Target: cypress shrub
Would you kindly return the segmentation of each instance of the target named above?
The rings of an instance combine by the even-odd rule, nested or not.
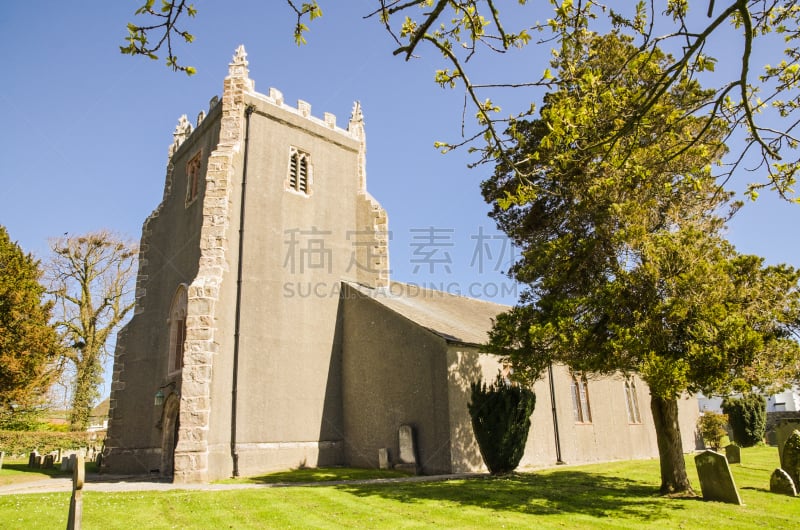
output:
[[[492,475],[511,473],[517,467],[523,455],[527,438],[531,423],[530,418],[535,406],[535,394],[531,389],[506,383],[500,374],[491,386],[479,381],[471,384],[471,401],[468,406],[474,432],[483,460]]]
[[[722,403],[722,409],[728,417],[734,442],[742,447],[751,447],[763,441],[766,429],[766,401],[763,396],[756,394],[748,394],[740,398],[726,397]]]

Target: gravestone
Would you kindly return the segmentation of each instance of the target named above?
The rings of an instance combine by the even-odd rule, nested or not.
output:
[[[34,451],[29,454],[28,467],[31,468],[35,467],[36,462],[36,458],[38,455],[38,451]]]
[[[800,421],[792,420],[785,420],[776,426],[774,430],[779,453],[779,457],[781,460],[781,468],[785,469],[783,458],[783,449],[786,442],[791,435],[796,430],[800,430]]]
[[[59,448],[57,451],[56,459],[56,463],[59,464],[62,462],[62,457],[63,449]]]
[[[5,453],[2,451],[0,451],[0,468],[1,470],[3,465],[4,455]]]
[[[82,519],[82,490],[85,478],[85,470],[84,459],[82,455],[73,455],[68,458],[72,461],[73,469],[73,483],[72,496],[70,502],[69,513],[68,517],[67,530],[80,530]]]
[[[792,479],[796,488],[800,482],[800,431],[795,430],[786,441],[783,448],[781,462],[782,460],[782,467]]]
[[[709,501],[716,501],[741,505],[742,502],[735,484],[726,457],[713,451],[707,450],[695,456],[695,462],[700,482],[703,499]]]
[[[766,441],[767,445],[774,446],[778,445],[777,444],[777,436],[775,430],[769,430],[766,434]]]
[[[772,473],[770,480],[770,492],[781,494],[792,496],[792,497],[797,496],[797,491],[793,480],[785,470],[778,468]]]
[[[727,460],[729,464],[737,464],[741,463],[740,448],[737,444],[731,444],[725,447],[725,455]]]
[[[42,463],[42,468],[47,469],[52,469],[54,466],[54,456],[51,454],[49,454],[44,456],[43,465]]]
[[[389,461],[389,456],[387,448],[380,448],[378,451],[379,469],[385,470],[390,468]]]
[[[411,471],[417,474],[418,470],[413,426],[409,425],[401,425],[398,432],[399,442],[399,449],[398,462],[395,466],[396,469]]]
[[[34,459],[34,463],[33,467],[38,469],[43,467],[44,459],[43,455],[36,455]]]

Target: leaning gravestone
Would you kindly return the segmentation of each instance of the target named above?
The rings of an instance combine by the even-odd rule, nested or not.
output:
[[[703,499],[709,501],[717,501],[741,505],[742,503],[727,461],[725,456],[710,450],[706,450],[694,457],[700,483]]]
[[[727,460],[729,464],[736,464],[741,463],[740,448],[737,444],[731,444],[725,447],[725,455]]]
[[[800,430],[800,421],[792,420],[785,420],[776,426],[774,430],[779,453],[779,457],[781,462],[781,468],[786,469],[783,460],[783,450],[786,442],[795,430]]]
[[[787,495],[794,497],[798,495],[793,480],[785,470],[778,468],[773,473],[770,478],[770,492]]]
[[[800,431],[795,430],[787,440],[784,445],[781,459],[782,463],[782,469],[785,470],[792,479],[796,487],[800,484]]]
[[[68,517],[67,530],[80,530],[82,521],[82,490],[85,478],[85,470],[84,459],[81,454],[69,456],[73,466],[73,488]]]
[[[401,425],[398,432],[399,442],[399,447],[398,462],[395,466],[396,469],[411,471],[417,474],[418,470],[413,427],[410,425]]]

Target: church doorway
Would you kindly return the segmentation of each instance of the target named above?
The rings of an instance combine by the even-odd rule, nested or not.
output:
[[[171,479],[174,475],[174,458],[175,448],[178,442],[179,416],[179,409],[180,401],[178,393],[172,392],[165,401],[162,416],[161,460],[160,467],[160,474],[162,478],[167,478]]]

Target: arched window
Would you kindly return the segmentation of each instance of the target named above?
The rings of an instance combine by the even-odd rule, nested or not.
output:
[[[586,376],[580,373],[572,373],[571,390],[573,404],[574,418],[577,423],[591,423],[592,421],[587,381]]]
[[[173,298],[168,322],[169,324],[169,361],[168,370],[170,374],[181,370],[184,363],[184,352],[186,336],[186,325],[187,305],[188,299],[186,285],[180,285]]]
[[[202,152],[198,152],[195,156],[193,156],[186,166],[187,186],[185,206],[190,206],[198,196],[201,183],[201,178]]]
[[[629,377],[625,379],[624,386],[628,419],[630,423],[641,423],[641,418],[639,410],[637,391],[633,377]]]

